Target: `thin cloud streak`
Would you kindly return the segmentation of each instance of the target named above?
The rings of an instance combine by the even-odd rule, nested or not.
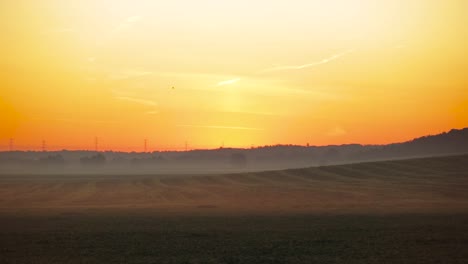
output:
[[[234,78],[236,79],[233,79],[222,81],[217,84],[217,86],[222,86],[231,85],[240,81],[242,79],[238,78]]]
[[[129,23],[134,23],[139,21],[143,19],[143,17],[138,15],[134,15],[136,16],[131,16],[126,19],[126,22]]]
[[[149,100],[137,98],[124,96],[117,96],[116,99],[120,100],[127,101],[144,105],[151,106],[157,106],[158,104],[156,102]]]
[[[403,49],[407,47],[407,45],[405,44],[402,44],[394,46],[395,49]]]
[[[268,116],[281,116],[281,115],[277,113],[266,112],[262,112],[244,111],[219,111],[223,113],[234,114],[242,114],[251,115]]]
[[[110,74],[108,77],[108,79],[113,80],[122,80],[141,77],[152,75],[153,75],[153,72],[147,71],[129,70],[123,72]]]
[[[342,136],[347,134],[347,131],[343,128],[339,126],[337,126],[335,127],[328,132],[328,136],[337,137]]]
[[[128,17],[111,31],[114,33],[115,33],[129,29],[133,26],[132,25],[142,20],[143,18],[142,16],[137,15],[133,16]]]
[[[186,127],[201,128],[218,129],[222,129],[241,130],[255,130],[260,131],[265,129],[250,127],[232,126],[226,126],[208,125],[178,125],[178,127]]]
[[[330,62],[340,58],[350,53],[354,52],[354,49],[351,49],[341,53],[335,54],[327,58],[323,59],[319,61],[301,65],[291,65],[279,66],[262,70],[258,73],[264,73],[280,71],[295,70],[299,70],[317,66],[329,63]]]
[[[52,119],[36,119],[34,120],[49,121],[54,121],[71,123],[86,124],[122,124],[122,122],[121,121],[105,120],[96,120],[88,119],[84,120],[68,118],[54,118]]]
[[[270,68],[264,69],[250,75],[251,76],[259,75],[269,73],[281,71],[283,71],[300,70],[308,68],[315,67],[329,63],[342,57],[348,54],[355,52],[355,49],[350,49],[343,52],[335,54],[327,58],[325,58],[319,61],[301,65],[294,65],[276,66],[272,68]],[[236,79],[232,79],[219,82],[216,86],[222,86],[231,85],[240,81],[242,79],[240,78],[234,78]]]
[[[40,33],[43,35],[58,34],[70,33],[75,31],[74,30],[73,28],[72,28],[51,28],[53,29],[46,30]]]

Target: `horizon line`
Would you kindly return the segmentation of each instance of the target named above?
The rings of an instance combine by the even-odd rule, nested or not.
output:
[[[9,145],[0,145],[0,153],[17,152],[41,152],[48,153],[69,151],[67,152],[89,152],[104,153],[108,152],[125,153],[137,153],[141,154],[145,153],[166,152],[179,152],[202,151],[212,151],[225,149],[249,150],[262,148],[281,147],[302,147],[306,148],[329,147],[348,146],[352,145],[367,146],[386,146],[396,144],[408,143],[414,140],[432,136],[436,136],[446,134],[455,131],[460,131],[467,130],[468,127],[458,128],[454,128],[435,134],[428,134],[420,136],[404,141],[379,144],[346,143],[338,144],[316,145],[307,143],[305,144],[297,144],[279,143],[268,145],[253,145],[249,147],[221,146],[213,148],[214,147],[202,147],[186,148],[188,146],[155,148],[146,152],[135,150],[135,149],[143,147],[126,147],[134,149],[128,151],[115,149],[117,150],[107,149],[102,150],[63,148],[55,148],[51,147],[51,150],[42,151],[40,146],[35,148],[25,149],[21,149],[21,145],[19,145],[19,149],[8,150]]]

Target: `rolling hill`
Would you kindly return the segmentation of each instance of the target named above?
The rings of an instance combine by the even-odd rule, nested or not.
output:
[[[315,167],[277,171],[211,175],[48,175],[1,175],[0,180],[0,210],[40,209],[57,210],[98,209],[143,209],[158,212],[338,212],[387,212],[466,211],[468,207],[468,155],[364,163]]]
[[[305,146],[285,145],[267,146],[248,149],[223,148],[210,150],[168,151],[145,153],[130,152],[132,153],[107,151],[98,153],[90,151],[56,151],[50,152],[22,151],[0,152],[0,174],[14,173],[19,174],[35,173],[48,174],[97,174],[169,174],[218,173],[275,170],[337,164],[344,164],[371,161],[405,159],[412,158],[464,154],[468,153],[468,128],[458,130],[454,129],[441,134],[421,137],[406,142],[383,145],[362,145],[356,144],[329,146]],[[246,162],[240,163],[235,161],[235,157],[241,157]]]

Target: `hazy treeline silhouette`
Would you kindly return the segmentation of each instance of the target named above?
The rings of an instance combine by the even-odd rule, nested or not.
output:
[[[80,163],[84,165],[101,165],[106,163],[106,157],[101,153],[99,153],[90,157],[84,157],[80,158]]]
[[[223,148],[210,150],[170,151],[144,153],[107,151],[103,152],[83,151],[68,151],[42,152],[28,151],[0,152],[0,172],[9,172],[48,169],[57,167],[61,169],[78,170],[82,168],[107,168],[109,173],[114,169],[118,172],[138,172],[140,168],[144,172],[175,172],[202,172],[230,170],[263,170],[293,168],[380,160],[468,153],[468,128],[458,130],[453,130],[438,135],[421,137],[407,142],[384,145],[361,145],[357,144],[326,146],[306,146],[284,145],[268,146],[246,149]]]

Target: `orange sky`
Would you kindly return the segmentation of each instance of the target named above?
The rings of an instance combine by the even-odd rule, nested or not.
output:
[[[14,138],[17,149],[40,149],[42,140],[46,140],[49,149],[93,149],[95,136],[99,138],[99,149],[130,150],[143,150],[143,139],[148,139],[150,150],[184,148],[185,140],[193,148],[242,147],[275,144],[305,144],[318,145],[352,143],[376,144],[403,141],[419,136],[468,126],[468,2],[461,0],[446,1],[434,0],[332,0],[328,1],[300,0],[215,1],[91,0],[68,1],[54,0],[30,1],[0,1],[0,126],[0,147],[7,150],[9,138]]]

